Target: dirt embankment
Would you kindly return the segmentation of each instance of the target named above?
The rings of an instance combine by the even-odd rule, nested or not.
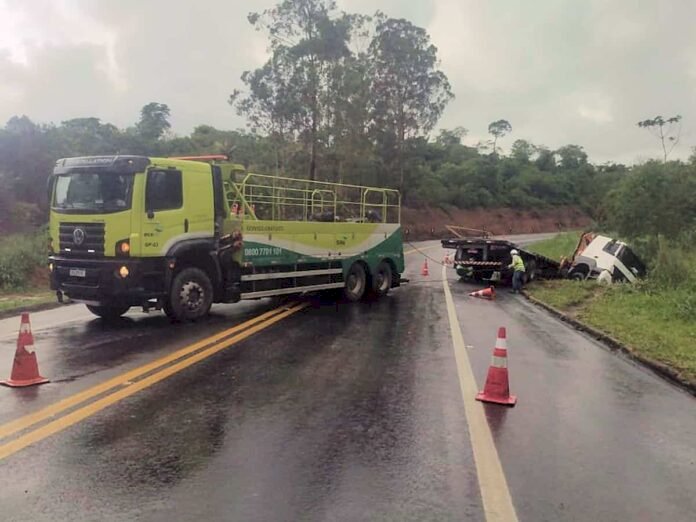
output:
[[[507,208],[475,209],[456,209],[446,210],[428,207],[419,209],[409,208],[402,208],[402,226],[409,239],[420,240],[448,237],[452,234],[446,229],[446,225],[452,225],[487,231],[494,235],[550,232],[585,228],[591,226],[591,219],[576,207],[559,207],[535,210],[519,210]]]

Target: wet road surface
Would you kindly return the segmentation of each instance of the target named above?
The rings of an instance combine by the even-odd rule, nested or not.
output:
[[[482,450],[471,443],[469,422],[464,410],[440,267],[435,264],[444,254],[435,242],[417,244],[430,259],[430,277],[419,276],[423,254],[409,253],[407,275],[413,281],[380,301],[352,304],[317,301],[269,326],[259,323],[259,331],[0,460],[0,520],[487,520],[494,519],[485,509],[475,463]],[[520,399],[515,409],[477,404],[483,409],[519,520],[691,520],[696,509],[696,421],[693,398],[619,357],[518,297],[502,293],[494,303],[467,297],[473,287],[455,280],[451,269],[447,281],[473,373],[480,386],[485,379],[498,326],[507,326],[511,389]],[[214,308],[211,319],[194,325],[172,325],[160,314],[131,313],[114,327],[102,324],[77,305],[31,315],[41,371],[52,383],[24,390],[0,389],[0,437],[7,423],[99,385],[276,308],[266,300]],[[0,373],[10,369],[18,320],[0,320]],[[77,405],[0,440],[0,446],[27,436],[83,406]],[[112,391],[89,398],[86,408]],[[114,389],[128,391],[131,382]]]

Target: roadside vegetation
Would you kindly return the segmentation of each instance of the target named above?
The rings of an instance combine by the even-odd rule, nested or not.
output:
[[[581,235],[579,231],[560,233],[552,238],[534,243],[529,248],[535,252],[551,259],[559,261],[564,257],[568,257],[572,254],[578,243]]]
[[[636,284],[616,284],[608,287],[591,281],[583,282],[560,280],[541,282],[529,286],[528,292],[536,298],[610,335],[628,346],[637,354],[645,358],[668,365],[679,372],[686,379],[696,384],[696,266],[692,263],[696,256],[696,249],[684,247],[681,243],[658,238],[656,252],[652,255],[648,254],[649,249],[643,249],[650,269],[648,278]],[[554,239],[529,247],[533,250],[555,252],[568,246],[568,236],[560,235]],[[574,246],[564,251],[562,255],[571,256]],[[645,245],[652,242],[643,237]]]
[[[16,310],[21,308],[49,303],[55,301],[55,295],[48,289],[46,264],[47,250],[47,234],[41,230],[37,232],[26,234],[14,234],[0,239],[0,315],[5,311]]]

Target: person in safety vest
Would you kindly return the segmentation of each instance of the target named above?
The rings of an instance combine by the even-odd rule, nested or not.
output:
[[[510,251],[512,258],[512,263],[508,267],[514,270],[513,274],[512,285],[513,286],[512,293],[519,293],[522,289],[525,270],[525,266],[523,261],[519,253],[515,248]]]

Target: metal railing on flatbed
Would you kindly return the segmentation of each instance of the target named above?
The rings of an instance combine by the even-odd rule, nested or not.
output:
[[[228,200],[233,212],[248,219],[283,221],[367,222],[374,223],[400,223],[401,197],[398,190],[345,184],[297,179],[249,173],[240,182],[232,181],[226,183]]]

